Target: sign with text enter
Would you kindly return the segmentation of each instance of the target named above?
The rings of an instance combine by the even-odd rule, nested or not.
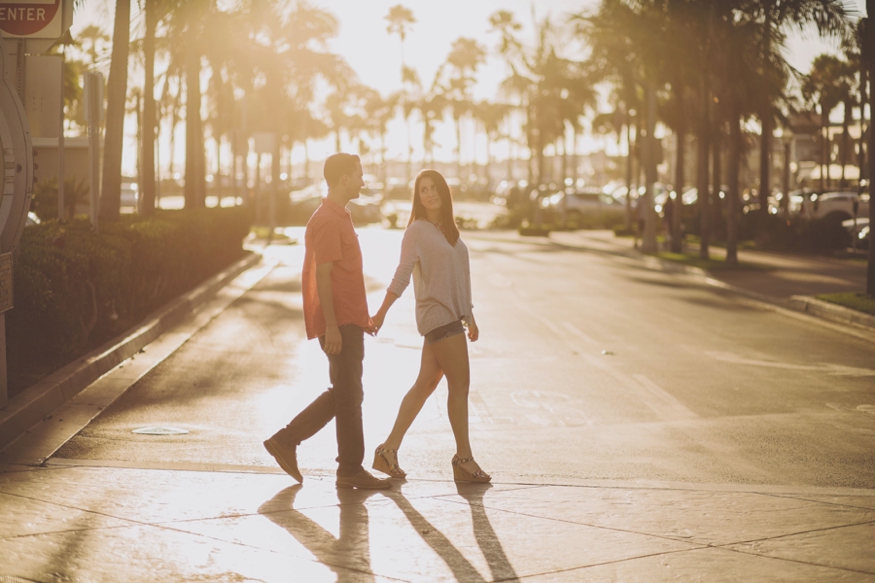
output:
[[[6,37],[21,38],[59,38],[63,33],[63,19],[62,0],[19,0],[14,2],[0,2],[0,28]]]
[[[13,309],[13,265],[11,252],[4,254],[0,254],[0,313]]]

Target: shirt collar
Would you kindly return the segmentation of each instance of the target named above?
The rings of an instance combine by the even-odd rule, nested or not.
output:
[[[327,197],[322,197],[322,205],[336,214],[340,216],[345,217],[349,216],[350,214],[349,210],[345,207],[340,205]]]

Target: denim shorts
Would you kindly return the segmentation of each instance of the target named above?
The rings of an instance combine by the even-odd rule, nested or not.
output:
[[[442,340],[460,333],[464,333],[465,330],[460,319],[449,324],[441,326],[430,331],[424,335],[426,345],[432,345]]]

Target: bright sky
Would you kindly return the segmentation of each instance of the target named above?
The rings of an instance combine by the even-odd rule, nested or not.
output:
[[[475,38],[490,51],[488,59],[477,75],[478,81],[473,93],[477,99],[496,99],[498,84],[508,71],[496,54],[497,35],[489,33],[489,16],[499,9],[510,10],[524,27],[523,38],[533,39],[532,12],[539,21],[549,15],[559,21],[565,20],[568,14],[593,9],[598,5],[598,0],[411,0],[312,0],[313,4],[334,13],[342,23],[339,36],[331,42],[331,48],[347,60],[365,85],[376,88],[384,95],[400,89],[400,50],[398,36],[387,34],[385,17],[391,6],[401,3],[411,9],[417,21],[406,40],[404,50],[406,64],[415,68],[423,84],[427,86],[431,81],[440,63],[444,61],[454,40],[462,36]],[[786,55],[790,64],[803,72],[807,71],[815,55],[836,50],[835,44],[822,41],[812,32],[804,34],[792,34]],[[91,22],[98,22],[107,32],[111,31],[111,16],[107,14],[106,1],[92,0],[76,15],[73,34]],[[450,123],[438,128],[435,138],[438,147],[435,152],[437,159],[452,160],[455,146],[455,133]],[[407,142],[405,124],[399,118],[391,124],[388,139],[388,156],[402,158]],[[311,157],[318,159],[331,152],[334,140],[327,140],[311,148]],[[413,126],[414,159],[421,157],[421,127]],[[599,141],[583,137],[580,145],[583,152],[599,148]],[[865,0],[847,0],[847,6],[861,13],[865,12]],[[480,142],[476,155],[481,162],[485,159],[485,145]],[[494,150],[498,158],[506,157],[507,151],[501,143]],[[473,128],[467,128],[469,135],[473,135]],[[138,3],[132,3],[136,12]]]

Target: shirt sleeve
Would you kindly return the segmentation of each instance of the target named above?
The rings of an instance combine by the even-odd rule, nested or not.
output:
[[[313,235],[315,264],[318,265],[341,260],[343,258],[340,231],[337,221],[325,221],[314,225]]]
[[[414,229],[409,227],[406,231],[402,241],[401,254],[400,260],[392,281],[387,291],[400,297],[409,284],[411,275],[415,265],[419,258],[417,247],[417,238],[414,233]]]
[[[464,268],[467,290],[467,311],[465,315],[466,322],[472,321],[473,309],[472,284],[470,270],[470,262],[469,253],[466,245],[464,255]]]

